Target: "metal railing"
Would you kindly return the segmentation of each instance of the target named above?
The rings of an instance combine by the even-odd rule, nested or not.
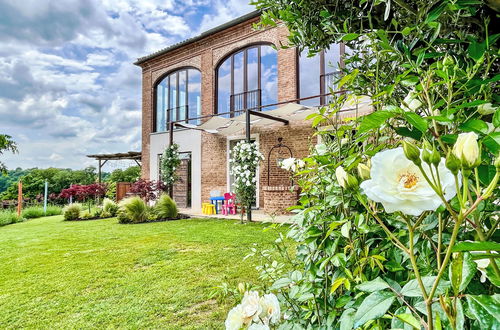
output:
[[[241,110],[246,109],[250,109],[259,108],[261,104],[261,89],[253,90],[241,93],[230,95],[230,111],[232,112]]]
[[[321,75],[320,76],[320,86],[321,94],[329,94],[330,91],[334,91],[334,92],[338,90],[338,84],[337,84],[343,72],[339,71],[335,71],[337,72],[332,72]],[[321,105],[323,105],[331,103],[331,94],[330,96],[326,95],[321,98]]]
[[[189,106],[187,105],[182,105],[184,106],[180,106],[172,108],[166,109],[166,130],[168,131],[170,126],[170,122],[189,122],[190,118],[189,117]],[[173,116],[173,115],[175,115],[175,121]]]

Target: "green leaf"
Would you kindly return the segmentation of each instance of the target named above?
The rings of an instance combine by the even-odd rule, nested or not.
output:
[[[483,55],[486,49],[486,46],[484,42],[480,43],[479,43],[476,41],[475,41],[471,43],[468,48],[468,55],[473,59],[476,61],[478,61]]]
[[[415,85],[419,82],[419,78],[416,76],[407,76],[406,78],[401,81],[401,84],[405,86],[411,86]]]
[[[383,123],[390,118],[394,117],[396,114],[392,112],[386,111],[376,111],[364,117],[361,123],[358,131],[359,133],[363,133],[376,128],[380,127]]]
[[[496,169],[494,165],[480,165],[478,168],[478,172],[479,178],[482,184],[486,186],[491,182],[494,177],[496,173]]]
[[[419,131],[415,129],[416,130],[411,130],[406,127],[396,127],[393,129],[397,132],[396,133],[402,136],[409,137],[414,139],[418,141],[419,140],[420,140],[422,136],[422,132]]]
[[[371,320],[377,319],[383,316],[387,311],[390,307],[394,301],[396,297],[392,292],[386,291],[378,291],[374,292],[365,298],[359,307],[354,317],[354,328],[357,328],[363,325],[367,322]]]
[[[359,36],[359,34],[357,33],[349,33],[345,35],[342,38],[343,41],[351,41],[358,38]]]
[[[426,120],[419,115],[413,112],[405,112],[403,115],[408,122],[414,127],[418,129],[420,131],[424,133],[427,131],[428,125]]]
[[[494,113],[492,122],[494,126],[495,127],[499,127],[500,125],[500,110],[496,110],[496,112]]]
[[[484,295],[466,295],[466,299],[468,303],[469,309],[470,312],[479,323],[481,325],[481,329],[488,329],[495,330],[500,329],[500,322],[497,320],[500,320],[500,294],[496,294],[492,296]]]
[[[422,292],[416,279],[410,281],[402,287],[401,294],[408,297],[422,297]],[[425,276],[427,277],[422,277],[422,281],[425,289],[428,293],[433,286],[436,276]],[[446,288],[450,287],[450,282],[441,279],[436,290],[436,296],[444,292]]]
[[[420,322],[411,314],[407,313],[403,313],[405,314],[401,314],[395,315],[395,316],[402,321],[410,325],[414,328],[419,329],[421,328]]]
[[[488,135],[481,140],[483,144],[489,151],[495,155],[499,153],[500,151],[500,132],[493,132]]]
[[[464,255],[463,264],[462,275],[462,279],[460,284],[459,291],[462,292],[465,290],[477,271],[477,267],[470,253],[466,252]]]
[[[274,283],[270,288],[270,290],[276,290],[284,287],[287,286],[292,283],[292,280],[288,278],[281,278],[274,282]]]
[[[340,330],[350,330],[353,328],[354,322],[354,316],[356,311],[352,308],[345,309],[341,316],[339,321],[340,325]]]
[[[378,277],[371,281],[364,282],[356,286],[357,289],[361,291],[368,292],[374,292],[389,288],[390,288],[389,284],[379,277]]]
[[[457,301],[457,305],[456,324],[456,329],[459,330],[464,330],[465,328],[464,329],[465,318],[462,304],[461,299],[458,299]]]
[[[443,2],[438,2],[429,12],[425,20],[425,24],[426,22],[427,24],[437,19],[442,13],[446,7],[447,5],[447,1],[441,1]]]
[[[441,138],[443,141],[444,142],[450,144],[454,144],[456,141],[458,137],[458,135],[456,134],[445,134],[447,135],[442,135]]]
[[[457,255],[452,261],[449,268],[451,283],[452,287],[456,296],[459,292],[459,288],[462,280],[463,260],[464,258],[463,253],[458,253]]]
[[[484,121],[477,119],[472,119],[460,125],[459,128],[467,132],[473,131],[478,133],[482,133],[486,134],[488,131],[488,126]]]
[[[460,242],[454,245],[452,249],[452,252],[473,251],[500,251],[500,243],[497,243],[492,241],[482,242],[477,241],[475,242]]]

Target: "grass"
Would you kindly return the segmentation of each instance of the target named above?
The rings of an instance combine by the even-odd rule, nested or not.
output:
[[[0,210],[0,226],[2,226],[14,223],[21,222],[22,220],[22,218],[18,217],[16,212],[11,210]]]
[[[59,215],[62,214],[62,208],[58,206],[52,205],[47,205],[47,209],[45,214],[43,206],[33,206],[25,208],[22,211],[22,217],[27,219],[38,218],[42,217],[47,216]]]
[[[240,282],[257,282],[254,260],[243,258],[256,243],[258,248],[267,248],[278,234],[274,231],[263,231],[266,225],[253,223],[242,225],[230,220],[193,219],[165,222],[130,225],[118,224],[116,218],[94,221],[64,222],[61,215],[37,219],[0,228],[0,311],[0,325],[4,328],[128,328],[209,329],[223,328],[223,320],[234,302],[218,302],[210,298],[212,288],[226,281],[234,287]]]

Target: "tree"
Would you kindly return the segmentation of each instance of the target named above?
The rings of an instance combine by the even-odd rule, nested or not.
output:
[[[2,155],[4,151],[9,151],[13,153],[17,153],[18,151],[17,144],[13,141],[11,136],[9,135],[4,134],[0,134],[0,155]],[[4,163],[0,162],[0,173],[5,174],[7,170],[7,169]]]
[[[106,180],[106,181],[115,182],[135,182],[140,178],[141,170],[140,166],[132,166],[125,169],[126,170],[119,169],[115,169],[109,176]]]

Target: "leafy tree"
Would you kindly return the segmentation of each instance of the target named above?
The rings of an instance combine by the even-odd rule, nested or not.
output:
[[[9,151],[13,153],[17,153],[18,149],[16,143],[13,141],[11,136],[4,134],[0,134],[0,155],[2,155],[4,151]],[[0,163],[0,173],[5,174],[7,169],[5,165],[1,162]]]
[[[117,169],[113,170],[107,179],[106,177],[106,181],[115,182],[135,182],[140,178],[141,170],[140,166],[132,166],[123,170],[121,169]]]

